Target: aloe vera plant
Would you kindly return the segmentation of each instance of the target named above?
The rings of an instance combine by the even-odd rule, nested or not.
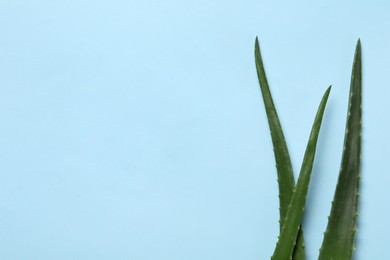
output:
[[[311,176],[316,147],[325,107],[328,99],[331,87],[328,88],[323,97],[319,106],[312,128],[302,164],[300,174],[295,188],[294,179],[290,158],[282,129],[273,101],[267,80],[261,56],[258,38],[255,40],[255,58],[257,72],[271,134],[278,176],[280,213],[280,232],[279,239],[271,260],[305,259],[303,232],[301,228],[301,223]],[[321,260],[343,260],[352,259],[353,247],[356,231],[357,210],[359,195],[361,140],[361,126],[362,112],[361,103],[362,99],[361,94],[362,77],[361,66],[361,50],[360,39],[357,43],[353,65],[347,121],[342,161],[339,176],[328,224],[319,258]]]

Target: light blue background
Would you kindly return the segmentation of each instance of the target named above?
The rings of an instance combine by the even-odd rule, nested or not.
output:
[[[390,179],[388,167],[389,142],[390,6],[388,1],[263,1],[224,1],[218,0],[182,1],[174,0],[116,1],[100,0],[34,1],[0,0],[0,260],[40,259],[225,260],[269,259],[278,236],[278,206],[276,174],[269,131],[255,71],[253,50],[255,35],[259,36],[268,78],[285,132],[295,172],[299,170],[310,129],[320,99],[328,84],[333,86],[322,128],[304,222],[308,259],[316,259],[326,225],[340,164],[353,53],[358,36],[362,39],[364,75],[364,143],[359,226],[355,259],[390,259],[388,248]]]

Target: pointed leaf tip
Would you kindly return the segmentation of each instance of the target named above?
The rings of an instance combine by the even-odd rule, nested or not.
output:
[[[357,54],[361,55],[361,42],[359,37],[358,39],[355,50],[355,56]]]
[[[255,42],[255,53],[259,52],[260,47],[259,46],[259,41],[257,36],[256,35]]]
[[[332,88],[332,85],[330,85],[327,89],[325,93],[325,96],[329,96],[329,94]]]

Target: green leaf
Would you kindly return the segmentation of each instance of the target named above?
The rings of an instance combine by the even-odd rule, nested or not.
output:
[[[282,228],[293,193],[295,186],[293,171],[289,154],[282,129],[275,107],[270,91],[265,72],[263,64],[259,44],[258,39],[256,36],[255,47],[255,58],[257,73],[264,102],[273,145],[278,178],[280,211],[280,229]],[[293,259],[298,260],[305,260],[303,231],[300,228]]]
[[[331,88],[330,86],[325,93],[322,99],[317,112],[306,149],[297,184],[290,203],[285,221],[281,231],[280,236],[273,255],[270,259],[277,260],[288,260],[292,258],[295,243],[304,211],[311,175],[314,160],[318,137],[324,112]]]
[[[362,124],[362,74],[361,47],[360,40],[358,40],[355,53],[352,71],[348,111],[341,166],[338,179],[338,183],[336,188],[326,231],[324,234],[324,238],[320,253],[319,260],[326,260],[331,259],[338,260],[343,260],[352,259],[352,255],[354,250],[354,241],[357,229],[356,224],[358,213],[359,185],[360,175],[361,142]]]

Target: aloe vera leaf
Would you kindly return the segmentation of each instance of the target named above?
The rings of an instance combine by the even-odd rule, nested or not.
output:
[[[302,218],[305,206],[307,193],[308,191],[311,175],[319,133],[321,126],[323,116],[331,88],[330,86],[323,96],[316,115],[306,149],[295,191],[294,191],[282,229],[273,255],[270,259],[277,260],[287,260],[292,259],[293,252],[297,235]]]
[[[262,60],[258,39],[256,36],[255,47],[255,59],[258,78],[263,98],[269,126],[274,150],[274,155],[276,163],[277,173],[278,176],[280,213],[280,229],[282,228],[293,193],[295,185],[292,166],[284,135],[282,129],[268,84]],[[305,260],[304,239],[302,228],[300,229],[297,238],[296,246],[294,251],[293,258],[295,260]]]
[[[352,255],[354,250],[354,241],[357,230],[356,224],[358,213],[359,188],[360,172],[361,147],[362,119],[362,76],[361,45],[359,39],[356,46],[353,64],[350,89],[348,112],[341,165],[338,179],[338,183],[336,188],[326,231],[324,234],[324,238],[320,253],[319,260],[326,260],[331,259],[338,260],[343,260],[352,259]]]

